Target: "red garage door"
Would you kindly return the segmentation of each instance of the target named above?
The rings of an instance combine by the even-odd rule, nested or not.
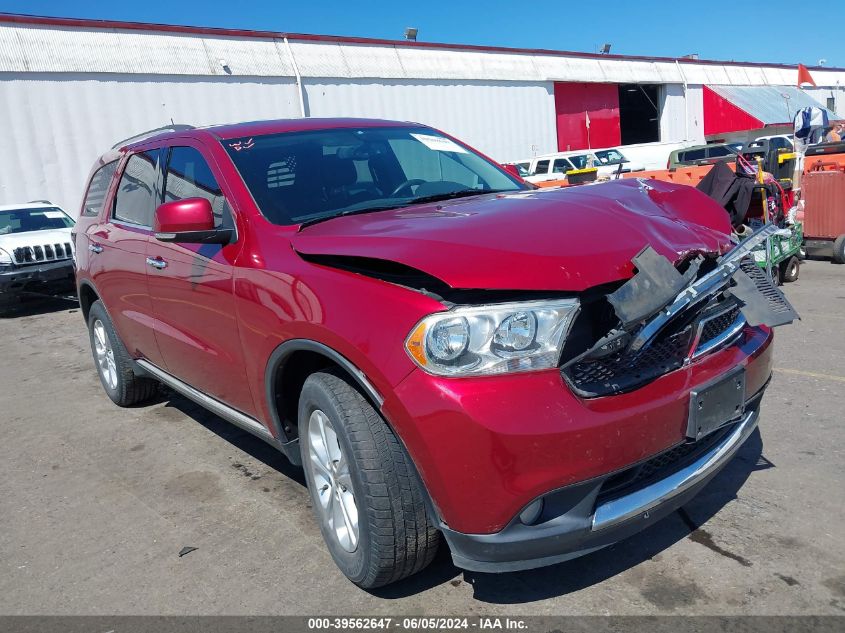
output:
[[[590,148],[601,148],[621,145],[618,85],[614,84],[557,82],[554,86],[554,92],[557,123],[558,150],[563,151]],[[589,116],[589,131],[586,125]]]

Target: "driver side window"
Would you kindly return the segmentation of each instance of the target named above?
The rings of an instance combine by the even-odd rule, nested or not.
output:
[[[196,197],[206,198],[210,202],[215,221],[215,227],[221,227],[232,228],[233,224],[229,207],[221,189],[208,164],[199,151],[194,148],[185,146],[176,146],[171,149],[166,171],[164,194],[164,202]]]

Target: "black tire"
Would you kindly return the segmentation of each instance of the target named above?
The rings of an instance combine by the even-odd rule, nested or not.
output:
[[[380,587],[415,574],[427,566],[435,556],[441,536],[428,513],[422,484],[404,448],[383,419],[343,373],[318,372],[308,377],[302,388],[298,410],[301,451],[306,478],[315,514],[328,549],[340,570],[355,584],[366,589]],[[331,495],[333,490],[323,483],[318,494],[310,454],[312,442],[309,433],[309,421],[316,412],[325,414],[337,439],[337,446],[348,466],[348,476],[357,510],[357,546],[350,552],[342,546],[339,538],[329,526],[319,493]],[[336,469],[337,481],[342,480]]]
[[[781,286],[781,271],[779,265],[772,265],[770,273],[772,282],[774,286]]]
[[[845,234],[837,237],[834,242],[833,246],[833,250],[832,257],[833,262],[840,264],[845,264]]]
[[[800,271],[800,262],[798,256],[794,256],[781,263],[781,267],[780,274],[781,278],[784,283],[791,283],[798,280]]]
[[[116,404],[122,407],[135,405],[150,399],[159,392],[160,384],[154,379],[138,376],[134,373],[132,361],[124,345],[117,335],[112,323],[102,303],[98,300],[93,303],[89,312],[88,325],[90,342],[95,365],[102,385],[110,399]],[[111,350],[114,364],[113,385],[108,375],[108,370],[103,367],[98,356],[97,333],[100,323]]]

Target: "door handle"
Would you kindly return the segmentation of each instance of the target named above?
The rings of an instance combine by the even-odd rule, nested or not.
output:
[[[88,250],[93,253],[96,254],[100,253],[103,251],[103,247],[100,245],[95,243],[93,244],[89,244],[88,246]]]
[[[157,258],[147,257],[146,262],[148,265],[160,270],[166,268],[167,262],[161,258]]]

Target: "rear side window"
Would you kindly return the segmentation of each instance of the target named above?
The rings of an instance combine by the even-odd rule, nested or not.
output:
[[[687,151],[681,154],[681,161],[691,161],[703,159],[705,158],[705,149],[702,149]]]
[[[153,213],[158,201],[157,184],[158,165],[160,150],[156,149],[133,155],[129,158],[118,188],[113,215],[115,219],[125,222],[145,227],[152,226]]]
[[[220,227],[224,222],[224,218],[230,217],[224,195],[208,164],[199,151],[191,147],[178,146],[171,149],[166,172],[164,200],[168,202],[186,198],[199,197],[208,199],[211,205],[215,220],[215,226]]]
[[[555,159],[552,169],[552,173],[559,173],[564,174],[568,171],[572,169],[571,164],[565,159]]]
[[[544,174],[548,173],[549,166],[550,160],[542,160],[537,162],[534,174]]]
[[[113,161],[102,166],[94,173],[90,181],[89,186],[84,199],[82,211],[82,216],[97,216],[102,209],[108,189],[117,167],[118,161]]]
[[[713,147],[708,150],[708,157],[710,158],[727,156],[733,154],[727,147],[723,146],[716,146],[718,147]]]

